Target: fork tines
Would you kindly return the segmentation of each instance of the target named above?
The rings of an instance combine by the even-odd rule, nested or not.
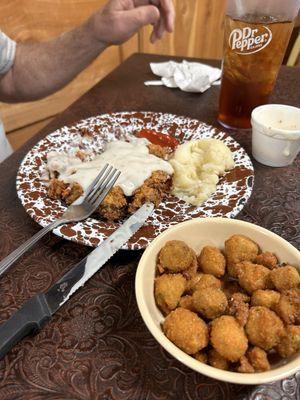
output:
[[[97,208],[115,184],[121,173],[120,171],[113,167],[106,164],[104,168],[100,172],[96,178],[93,182],[93,187],[89,194],[87,195],[86,200],[91,203],[94,208]]]

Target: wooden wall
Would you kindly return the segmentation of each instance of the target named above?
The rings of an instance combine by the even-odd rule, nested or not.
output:
[[[226,4],[226,0],[173,0],[176,8],[176,25],[173,35],[167,35],[159,42],[154,45],[150,44],[148,39],[150,30],[150,27],[144,28],[140,34],[140,50],[145,52],[163,54],[195,57],[211,59],[221,59],[222,55],[223,41],[223,23]]]
[[[175,32],[171,35],[166,35],[164,39],[154,45],[149,44],[150,27],[145,28],[127,43],[122,46],[109,48],[72,82],[67,87],[53,95],[39,101],[12,105],[0,103],[0,112],[7,131],[14,147],[18,147],[50,120],[56,114],[64,109],[134,52],[146,52],[171,55],[190,56],[205,58],[221,58],[222,53],[223,21],[226,0],[174,0],[177,14]],[[16,40],[21,42],[46,41],[80,24],[93,12],[103,5],[107,0],[0,0],[1,11],[0,16],[0,28],[7,34]]]

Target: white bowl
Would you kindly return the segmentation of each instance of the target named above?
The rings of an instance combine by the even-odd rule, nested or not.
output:
[[[135,288],[138,306],[144,322],[158,343],[175,358],[192,369],[204,375],[223,381],[239,384],[260,384],[282,379],[293,374],[300,369],[300,354],[296,354],[286,361],[282,361],[272,367],[271,371],[247,374],[225,371],[210,366],[200,362],[182,351],[171,342],[163,333],[161,327],[164,318],[157,306],[154,297],[154,281],[157,255],[167,241],[176,239],[184,241],[198,253],[204,245],[212,245],[223,249],[225,240],[235,233],[245,235],[257,242],[263,251],[270,251],[275,253],[281,262],[286,262],[300,269],[300,252],[289,243],[277,235],[261,227],[243,221],[223,218],[207,218],[205,219],[195,219],[181,223],[167,230],[157,237],[145,251],[139,263],[136,275]]]
[[[273,167],[282,167],[292,164],[300,149],[300,108],[286,105],[276,104],[268,104],[257,107],[253,110],[251,119],[252,129],[252,153],[254,158],[261,163]]]

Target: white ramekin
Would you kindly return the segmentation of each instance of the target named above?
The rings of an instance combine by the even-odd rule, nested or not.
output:
[[[256,107],[252,113],[251,123],[252,125],[252,153],[254,158],[261,163],[273,167],[281,167],[289,165],[294,161],[300,149],[300,108],[278,104],[270,104]]]

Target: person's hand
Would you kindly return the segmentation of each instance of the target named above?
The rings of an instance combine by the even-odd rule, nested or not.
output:
[[[120,44],[126,41],[130,38],[142,27],[149,24],[153,24],[153,30],[150,39],[152,43],[161,38],[165,31],[172,32],[174,27],[174,21],[175,13],[172,0],[110,0],[105,6],[91,17],[90,22],[92,25],[92,29],[96,39],[107,45],[116,44]]]

